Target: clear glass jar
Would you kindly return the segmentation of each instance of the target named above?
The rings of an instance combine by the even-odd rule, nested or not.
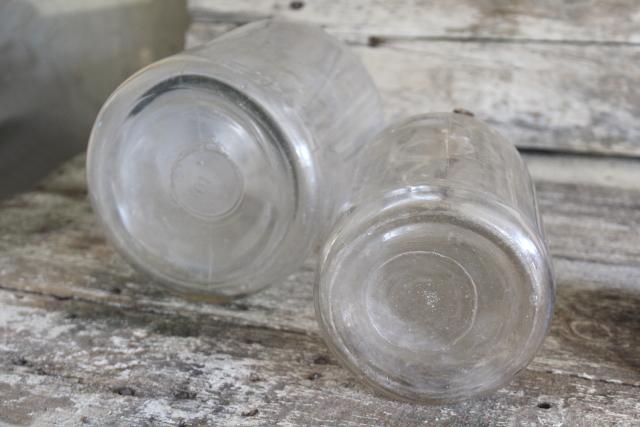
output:
[[[427,114],[388,127],[366,147],[357,163],[350,205],[335,226],[323,250],[315,296],[317,315],[327,342],[343,364],[374,389],[390,397],[411,401],[438,403],[460,400],[496,389],[507,382],[531,360],[544,339],[551,318],[554,299],[554,282],[533,185],[525,165],[514,146],[481,122],[462,114]]]
[[[347,191],[342,184],[351,180],[353,172],[348,163],[383,125],[378,93],[360,60],[339,42],[316,27],[295,23],[269,20],[243,26],[197,48],[150,65],[123,83],[104,105],[93,128],[88,153],[88,183],[94,209],[115,246],[135,266],[183,293],[226,298],[249,294],[284,278],[299,266],[335,218],[338,207],[346,201]]]

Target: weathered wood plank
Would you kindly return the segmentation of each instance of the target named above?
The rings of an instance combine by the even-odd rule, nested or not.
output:
[[[499,44],[438,42],[389,42],[374,48],[360,47],[356,49],[371,72],[380,90],[391,120],[431,111],[450,111],[456,107],[464,107],[492,125],[519,147],[588,152],[612,153],[640,155],[640,123],[634,118],[640,116],[640,92],[633,87],[640,87],[640,73],[630,70],[630,64],[640,62],[640,47],[562,46]]]
[[[381,93],[388,119],[395,120],[414,114],[438,111],[450,111],[457,107],[464,107],[491,124],[519,147],[553,150],[640,156],[640,73],[637,65],[640,61],[640,44],[608,46],[597,44],[530,44],[478,41],[376,39],[369,45],[352,45],[369,70]],[[211,39],[230,28],[228,24],[192,24],[186,42],[192,46]]]
[[[365,41],[368,36],[402,38],[490,38],[495,39],[585,42],[640,42],[640,3],[634,0],[548,1],[527,0],[523,1],[493,0],[476,1],[470,0],[403,1],[345,0],[318,0],[302,1],[280,0],[189,0],[188,6],[193,20],[199,22],[234,23],[238,24],[267,17],[278,16],[312,22],[327,28],[330,32],[350,37],[359,37]]]
[[[631,425],[640,407],[637,387],[547,370],[527,369],[509,386],[488,399],[441,407],[416,406],[380,399],[363,390],[327,353],[317,336],[244,327],[212,321],[208,316],[189,313],[156,314],[72,300],[62,301],[43,296],[0,291],[1,323],[5,340],[0,351],[0,421],[27,424],[33,422],[42,425],[57,423],[99,425],[198,425],[343,425],[348,426],[415,425],[436,422],[457,425],[595,425]],[[585,308],[601,308],[596,304]]]
[[[217,305],[166,295],[154,283],[132,271],[111,249],[96,226],[87,201],[82,158],[78,158],[34,192],[3,202],[0,212],[0,422],[22,424],[132,424],[305,425],[415,425],[437,421],[455,425],[500,424],[633,425],[640,410],[640,359],[636,358],[640,340],[640,264],[637,257],[640,246],[640,161],[545,155],[525,155],[538,186],[539,197],[558,277],[558,299],[550,334],[537,358],[514,382],[488,399],[441,407],[424,407],[383,400],[362,389],[331,357],[319,338],[312,307],[313,261],[281,285],[233,304]]]
[[[1,276],[11,282],[23,281],[30,290],[38,290],[40,285],[48,289],[57,282],[66,287],[74,287],[72,292],[89,293],[94,282],[100,292],[91,298],[117,299],[128,286],[142,286],[148,295],[160,295],[159,291],[151,292],[156,287],[134,273],[107,245],[90,211],[86,196],[83,161],[81,156],[69,164],[37,191],[5,202],[0,213],[0,229],[7,230],[0,237],[0,250],[5,256],[0,260]],[[562,259],[631,268],[639,266],[640,236],[640,196],[640,162],[630,159],[605,159],[531,154],[525,156],[538,187],[539,199],[551,249],[555,256]],[[310,288],[313,278],[313,265],[309,262],[301,274],[286,283],[293,286],[301,281]],[[270,293],[263,293],[262,306],[282,312],[289,309],[280,307],[279,295],[268,301],[264,298]],[[50,275],[46,281],[38,280],[39,266]],[[71,268],[76,276],[71,280],[65,276]],[[272,319],[266,313],[263,322],[268,324]],[[305,329],[315,322],[311,320],[300,328]],[[87,275],[81,277],[79,270]]]

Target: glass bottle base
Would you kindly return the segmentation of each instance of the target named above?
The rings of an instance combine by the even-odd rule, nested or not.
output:
[[[508,211],[484,202],[472,203],[468,195],[459,198],[451,191],[431,188],[395,195],[374,205],[360,206],[339,224],[324,251],[316,294],[317,314],[329,345],[343,363],[367,384],[383,394],[397,399],[429,403],[457,401],[493,390],[504,384],[530,361],[543,339],[550,319],[553,295],[550,267],[546,262],[545,249],[525,224],[518,223]]]
[[[134,266],[169,285],[169,289],[180,293],[237,297],[257,291],[280,279],[285,271],[298,262],[290,253],[306,253],[304,247],[310,238],[299,231],[311,214],[302,212],[309,204],[304,200],[309,190],[289,146],[290,142],[273,119],[257,103],[235,88],[221,81],[201,75],[161,75],[156,84],[142,81],[153,72],[142,72],[123,85],[105,105],[94,128],[88,155],[88,178],[93,206],[115,246]]]

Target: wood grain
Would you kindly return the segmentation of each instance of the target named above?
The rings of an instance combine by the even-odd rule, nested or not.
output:
[[[193,19],[198,22],[242,24],[251,21],[275,16],[312,22],[325,27],[330,32],[354,39],[366,40],[369,36],[399,38],[441,38],[460,39],[479,38],[509,40],[614,43],[640,43],[640,4],[633,0],[518,0],[433,0],[429,1],[373,0],[316,0],[302,1],[280,0],[189,0],[189,10]]]
[[[291,2],[267,1],[230,3],[199,0],[189,2],[194,21],[186,37],[188,46],[200,44],[238,25],[268,16],[296,18],[323,26],[332,34],[352,46],[367,66],[381,92],[389,120],[395,120],[412,114],[465,108],[491,124],[519,147],[547,150],[640,156],[640,73],[640,3],[628,1],[561,2],[552,8],[547,2],[456,1],[448,6],[443,2],[378,2],[370,1],[310,2],[299,9],[291,8]]]
[[[104,240],[87,203],[82,158],[75,159],[36,191],[5,201],[0,209],[0,423],[48,425],[55,423],[99,425],[112,424],[173,425],[419,425],[437,422],[453,425],[633,425],[640,410],[640,366],[636,351],[640,346],[640,226],[640,169],[636,160],[534,154],[525,156],[536,182],[558,279],[556,311],[549,336],[535,361],[509,385],[489,398],[443,407],[416,406],[382,399],[365,390],[333,359],[319,337],[312,306],[313,259],[281,285],[232,304],[218,305],[171,296],[126,265]]]

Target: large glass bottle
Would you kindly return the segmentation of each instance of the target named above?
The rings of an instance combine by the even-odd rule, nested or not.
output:
[[[335,217],[346,196],[345,182],[350,182],[353,172],[350,162],[383,123],[377,91],[359,59],[335,39],[316,27],[290,22],[268,20],[240,27],[205,45],[150,65],[123,83],[107,101],[95,122],[88,153],[88,180],[93,206],[112,242],[132,264],[182,293],[220,297],[234,297],[254,292],[280,280],[296,270]]]
[[[367,146],[354,166],[356,170],[349,207],[333,229],[323,251],[315,297],[317,314],[328,343],[343,363],[374,389],[394,398],[422,402],[445,402],[463,399],[498,388],[529,363],[544,339],[553,310],[554,282],[532,181],[515,147],[481,122],[462,114],[430,114],[417,116],[387,128]]]

